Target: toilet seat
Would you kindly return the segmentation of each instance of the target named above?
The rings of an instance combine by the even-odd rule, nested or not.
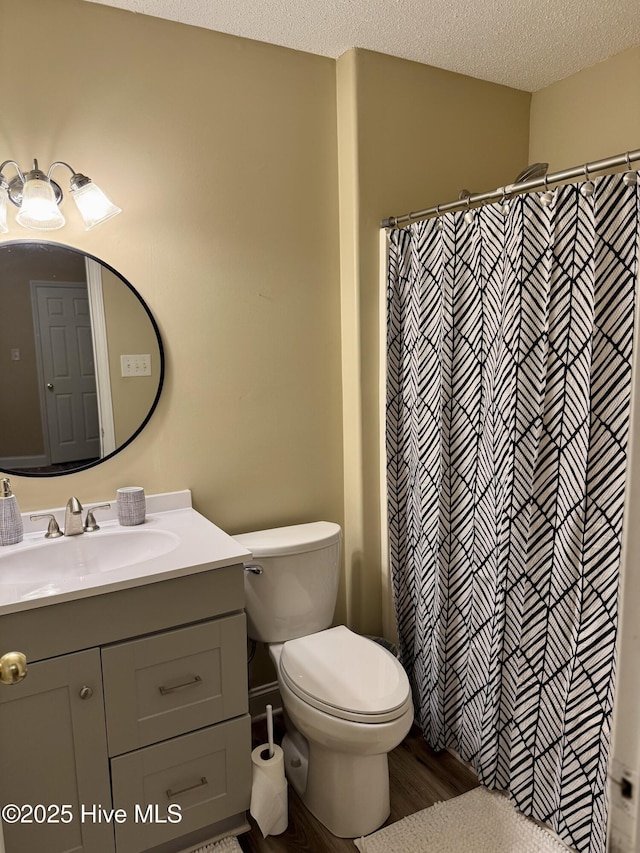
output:
[[[354,633],[343,625],[285,642],[280,657],[280,673],[287,686],[303,701],[329,715],[354,722],[377,723],[393,721],[403,715],[412,703],[408,678],[399,661],[379,644]]]

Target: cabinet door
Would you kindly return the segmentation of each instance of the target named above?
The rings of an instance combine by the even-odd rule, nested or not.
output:
[[[18,684],[0,687],[0,730],[3,736],[0,751],[0,803],[46,807],[46,819],[55,819],[55,806],[67,805],[74,818],[68,823],[42,822],[43,810],[34,811],[31,823],[3,824],[6,853],[26,853],[33,850],[51,853],[114,853],[113,825],[90,820],[82,821],[81,806],[102,805],[106,811],[111,807],[99,650],[93,649],[29,665],[26,678]]]

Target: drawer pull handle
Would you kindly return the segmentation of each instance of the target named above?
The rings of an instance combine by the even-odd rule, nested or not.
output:
[[[202,776],[199,782],[181,789],[173,791],[172,789],[167,789],[166,794],[168,799],[170,800],[180,795],[207,785],[208,781],[206,777]]]
[[[163,696],[179,690],[187,688],[196,686],[202,682],[202,678],[196,674],[191,680],[175,685],[169,687],[163,686],[159,686],[159,691]]]

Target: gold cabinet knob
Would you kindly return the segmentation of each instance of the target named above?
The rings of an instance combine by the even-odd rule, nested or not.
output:
[[[27,660],[25,655],[20,652],[8,652],[0,658],[0,682],[9,685],[15,684],[23,679],[27,673]]]

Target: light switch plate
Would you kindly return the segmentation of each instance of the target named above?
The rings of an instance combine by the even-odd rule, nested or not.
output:
[[[135,355],[121,355],[121,377],[144,376],[151,376],[151,354],[137,354]]]

